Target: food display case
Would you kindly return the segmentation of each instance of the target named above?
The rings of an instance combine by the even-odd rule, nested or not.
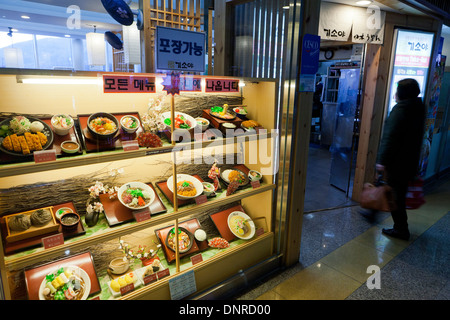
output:
[[[0,84],[5,93],[0,104],[1,132],[0,166],[1,276],[5,299],[75,300],[80,299],[177,299],[195,295],[279,253],[280,234],[275,230],[279,216],[274,201],[278,189],[277,180],[279,134],[276,125],[280,110],[276,103],[277,82],[272,81],[209,76],[179,76],[178,93],[165,84],[170,75],[160,74],[72,74],[68,77],[13,74],[0,75]],[[47,138],[39,146],[25,136],[41,133]],[[63,148],[68,141],[74,144]],[[51,122],[56,115],[58,122]]]

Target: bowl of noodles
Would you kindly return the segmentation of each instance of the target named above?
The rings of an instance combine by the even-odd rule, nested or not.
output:
[[[109,113],[103,112],[99,112],[90,115],[87,121],[87,128],[90,134],[94,137],[100,140],[104,140],[112,138],[117,134],[120,127],[119,122],[115,116]]]
[[[86,300],[90,293],[91,288],[91,284],[89,276],[86,271],[76,266],[65,266],[54,270],[45,276],[39,288],[39,300]]]
[[[255,234],[255,225],[251,218],[248,215],[241,211],[235,211],[230,213],[227,220],[228,226],[233,234],[237,237],[241,239],[248,240],[252,238]]]
[[[177,198],[183,200],[187,200],[195,198],[203,193],[203,185],[201,181],[194,177],[190,175],[184,174],[177,174]],[[167,181],[167,186],[173,194],[173,175]]]

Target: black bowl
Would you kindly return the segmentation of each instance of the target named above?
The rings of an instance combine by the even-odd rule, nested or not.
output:
[[[190,242],[189,246],[185,249],[183,250],[179,250],[179,253],[183,253],[188,252],[191,248],[193,244],[194,240],[194,238],[193,234],[186,229],[182,227],[178,227],[178,229],[179,229],[187,234],[189,238]],[[175,248],[172,248],[169,244],[169,237],[171,233],[172,230],[174,230],[174,228],[171,228],[166,237],[165,243],[167,247],[168,248],[173,251],[175,251]]]
[[[80,217],[77,213],[71,212],[66,212],[61,216],[60,221],[62,226],[65,231],[73,231],[77,229],[80,221]]]
[[[94,137],[100,140],[105,140],[113,138],[117,133],[120,128],[120,124],[116,117],[113,115],[109,113],[103,112],[99,112],[90,115],[87,121],[87,127],[90,134]],[[116,129],[114,132],[106,134],[102,134],[98,133],[91,128],[90,124],[91,120],[92,120],[98,117],[104,117],[109,119],[113,121],[116,125]]]

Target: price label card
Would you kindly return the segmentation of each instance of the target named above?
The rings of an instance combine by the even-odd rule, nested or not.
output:
[[[260,181],[258,180],[256,181],[251,181],[251,184],[254,189],[260,187]]]
[[[257,236],[261,236],[260,235],[264,234],[264,229],[262,228],[257,228],[255,232],[256,237]]]
[[[157,275],[158,274],[154,273],[149,275],[143,278],[145,286],[146,285],[156,281],[157,279]]]
[[[34,154],[34,159],[35,163],[39,163],[52,161],[56,161],[56,150],[54,149],[50,150],[46,150],[38,151],[34,151],[33,156]]]
[[[134,290],[134,283],[130,283],[132,284],[129,284],[125,286],[120,288],[120,292],[122,296]]]
[[[131,140],[127,141],[122,141],[122,147],[124,151],[130,151],[139,150],[139,145],[137,140]]]
[[[165,277],[170,275],[170,272],[168,268],[166,269],[165,269],[161,271],[157,272],[157,278],[160,279],[164,278]]]
[[[43,247],[46,249],[47,249],[64,244],[64,238],[62,233],[59,233],[54,235],[46,237],[45,237],[41,239]]]
[[[145,208],[145,209],[133,211],[133,214],[137,222],[139,222],[147,220],[151,218],[151,216],[149,208]]]
[[[198,263],[203,261],[202,255],[200,253],[196,255],[195,255],[190,258],[192,263],[192,265],[194,265]]]
[[[206,195],[202,194],[204,195],[201,195],[195,198],[196,203],[197,205],[200,204],[205,203],[207,202],[207,198]]]

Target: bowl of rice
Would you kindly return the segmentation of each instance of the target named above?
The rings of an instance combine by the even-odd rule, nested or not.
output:
[[[203,185],[201,181],[194,177],[190,175],[184,174],[177,174],[177,198],[181,200],[187,200],[195,198],[203,193]],[[173,193],[173,175],[167,181],[167,186],[169,190]]]

